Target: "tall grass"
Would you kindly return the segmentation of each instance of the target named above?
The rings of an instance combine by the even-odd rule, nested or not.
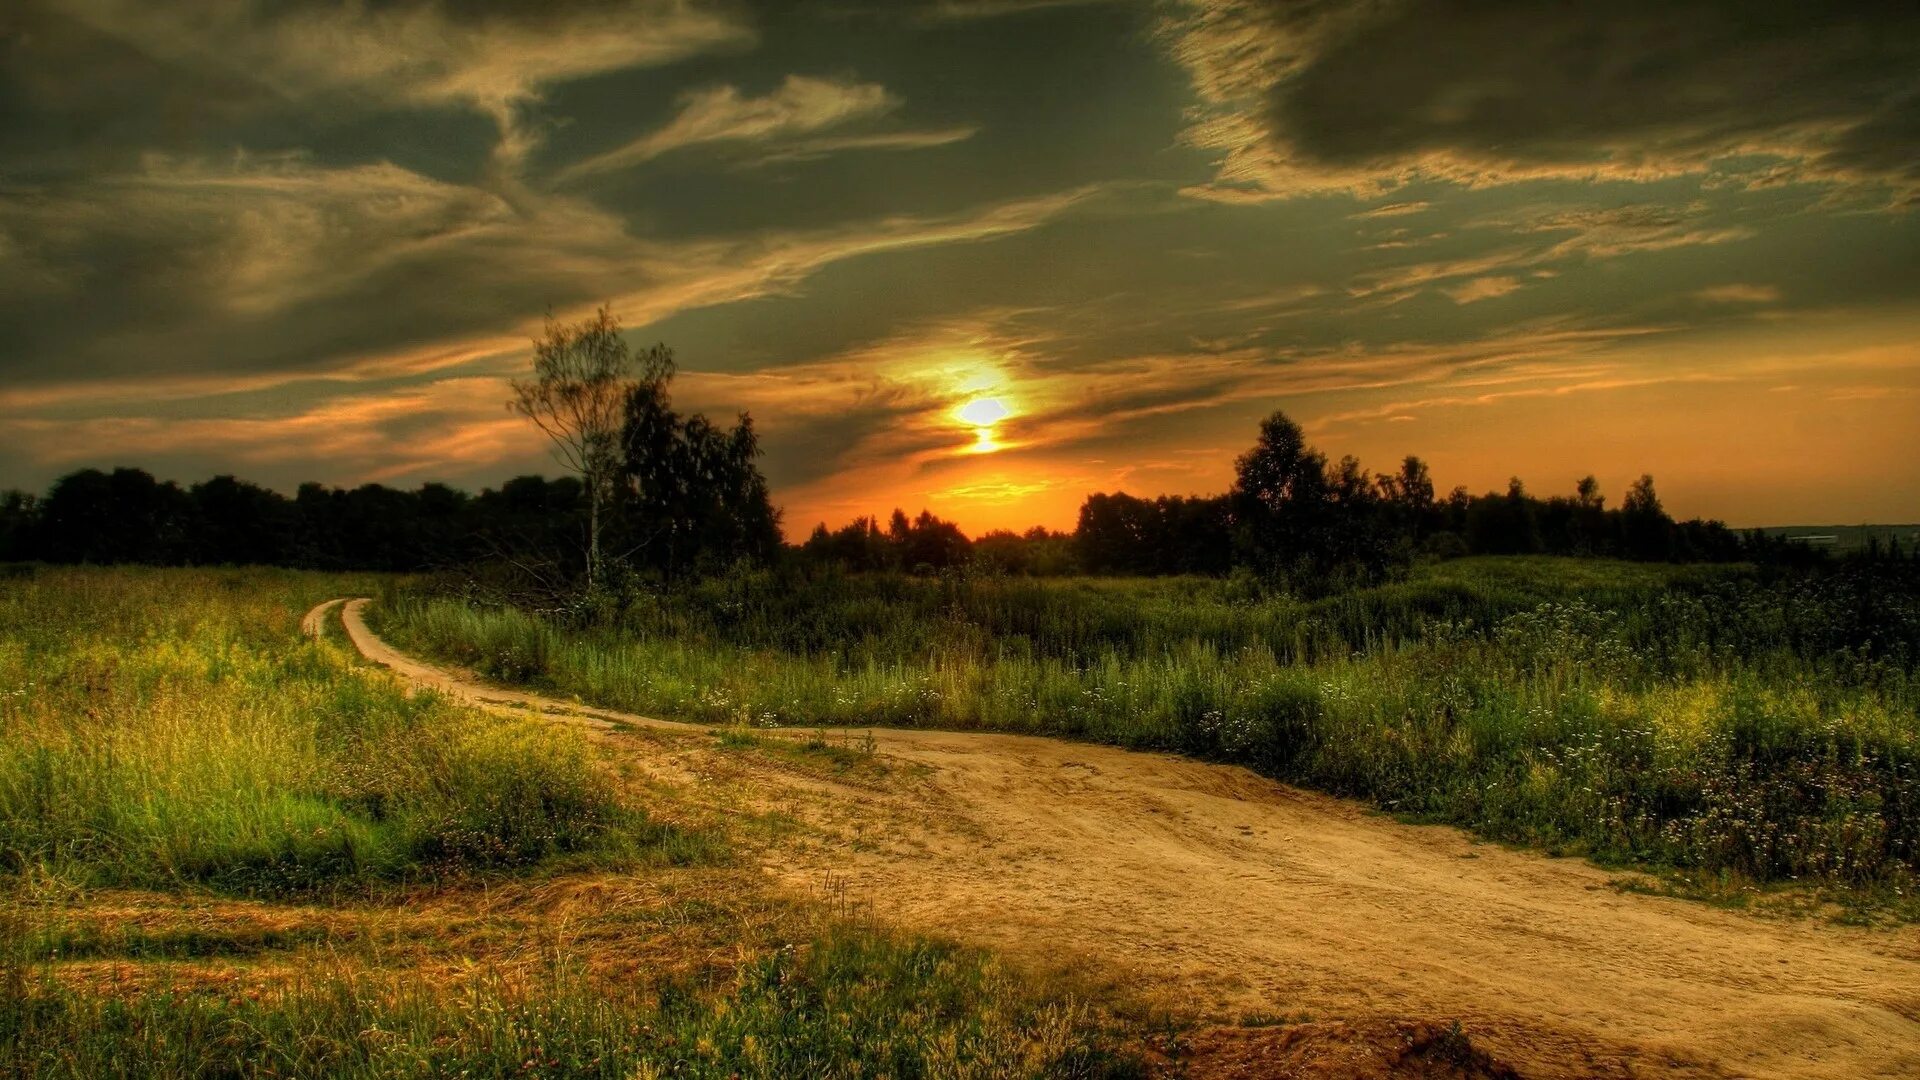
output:
[[[617,624],[582,628],[437,592],[403,591],[388,597],[379,618],[396,643],[466,663],[497,679],[533,682],[611,706],[701,721],[987,728],[1071,736],[1247,763],[1270,774],[1499,837],[1623,862],[1735,872],[1765,881],[1800,878],[1911,895],[1920,858],[1920,708],[1913,675],[1920,652],[1920,592],[1909,569],[1774,580],[1740,568],[1669,568],[1558,559],[1477,559],[1429,567],[1407,582],[1306,602],[1260,596],[1231,581],[848,578],[808,582],[741,576],[636,606]]]
[[[603,1077],[609,1080],[661,1077],[818,1077],[1083,1078],[1141,1076],[1136,1060],[1116,1051],[1112,1028],[1079,1005],[1041,995],[979,951],[867,930],[835,932],[802,948],[773,951],[745,964],[719,993],[676,983],[657,993],[626,993],[593,983],[562,962],[530,979],[491,974],[452,987],[323,970],[292,985],[222,995],[153,988],[120,997],[70,989],[21,965],[0,970],[0,1076],[59,1078],[228,1077]]]
[[[623,803],[580,741],[545,725],[504,719],[407,693],[382,673],[358,666],[342,647],[301,639],[296,622],[307,603],[337,592],[342,582],[317,575],[265,571],[65,570],[0,581],[0,868],[91,885],[200,884],[235,892],[270,894],[526,865],[558,857],[696,858],[706,842],[654,824]]]
[[[318,599],[368,591],[374,581],[285,572],[85,569],[33,572],[0,581],[0,1077],[611,1077],[1112,1077],[1140,1075],[1117,1023],[1050,984],[1037,983],[979,951],[902,935],[795,904],[777,928],[761,929],[706,901],[671,905],[675,932],[707,922],[680,947],[700,954],[683,977],[632,966],[618,931],[556,936],[544,965],[513,960],[527,933],[524,911],[493,918],[501,871],[707,862],[720,840],[651,823],[580,736],[546,721],[504,719],[403,690],[339,645],[302,639],[296,619]],[[376,909],[420,895],[404,885],[425,880],[458,917],[443,935],[424,923],[394,942],[323,915],[330,906]],[[120,917],[108,892],[104,912],[85,918],[98,886],[131,886],[181,891],[172,927],[152,931]],[[197,896],[208,890],[251,895],[224,917]],[[464,961],[455,967],[417,965],[443,949]],[[660,945],[650,938],[625,945],[658,962]],[[734,870],[728,895],[753,884]]]

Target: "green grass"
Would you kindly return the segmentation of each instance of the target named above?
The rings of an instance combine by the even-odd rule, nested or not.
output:
[[[495,716],[428,695],[411,695],[329,633],[316,643],[299,636],[298,617],[319,600],[384,588],[372,578],[256,570],[32,569],[0,578],[0,1077],[947,1077],[1138,1076],[1130,1033],[1071,989],[1007,968],[988,953],[855,922],[825,906],[776,897],[755,871],[727,865],[728,840],[746,824],[681,828],[657,822],[614,766],[613,749],[550,721]],[[822,740],[741,751],[791,756],[833,770],[870,769],[871,747]]]
[[[761,573],[708,582],[680,594],[641,599],[615,623],[579,627],[418,587],[389,594],[376,616],[394,643],[615,708],[737,726],[930,726],[1061,735],[1233,761],[1416,818],[1466,825],[1488,836],[1619,864],[1736,873],[1758,882],[1815,881],[1856,902],[1884,903],[1911,913],[1920,845],[1920,727],[1914,671],[1920,652],[1920,592],[1909,569],[1776,578],[1745,567],[1673,567],[1547,558],[1484,558],[1425,566],[1407,581],[1307,602],[1261,595],[1236,580],[781,578]]]
[[[712,840],[660,826],[622,803],[579,739],[535,723],[500,718],[404,690],[333,644],[300,639],[296,622],[306,603],[356,583],[286,572],[52,571],[0,584],[0,867],[82,884],[159,886],[189,882],[237,893],[274,894],[510,868],[567,858],[685,861],[706,855]]]
[[[1044,999],[981,952],[873,931],[842,932],[801,947],[772,951],[742,966],[720,993],[674,983],[656,992],[627,994],[605,989],[559,963],[529,979],[487,974],[455,989],[320,970],[285,988],[216,994],[161,987],[119,996],[74,991],[21,967],[0,972],[0,1075],[87,1080],[114,1077],[602,1077],[619,1080],[641,1077],[1121,1077],[1142,1075],[1133,1059],[1113,1052],[1110,1030],[1080,1006]]]

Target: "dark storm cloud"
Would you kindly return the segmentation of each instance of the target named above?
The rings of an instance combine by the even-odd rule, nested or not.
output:
[[[0,147],[0,174],[13,182],[132,166],[142,153],[161,146],[188,147],[275,102],[273,94],[250,78],[207,67],[179,69],[151,56],[136,43],[49,8],[28,1],[0,10]]]
[[[1639,180],[1713,170],[1747,184],[1790,178],[1887,187],[1903,202],[1920,190],[1920,142],[1913,137],[1920,108],[1920,8],[1907,4],[1779,2],[1775,0],[1582,0],[1545,4],[1521,0],[1354,0],[1340,3],[1275,0],[1194,0],[1170,28],[1176,51],[1215,110],[1189,136],[1228,155],[1215,195],[1284,195],[1306,190],[1374,191],[1419,176],[1481,185],[1544,177]]]

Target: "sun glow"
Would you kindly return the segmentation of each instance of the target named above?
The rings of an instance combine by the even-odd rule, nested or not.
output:
[[[957,419],[973,428],[976,441],[966,449],[968,453],[980,454],[991,453],[1004,448],[1004,444],[995,439],[995,426],[1012,415],[1012,411],[1002,399],[994,397],[980,397],[968,401],[955,409],[953,414]]]
[[[970,425],[979,428],[990,428],[1011,415],[1009,408],[998,398],[987,397],[975,399],[964,404],[955,411],[956,416]]]

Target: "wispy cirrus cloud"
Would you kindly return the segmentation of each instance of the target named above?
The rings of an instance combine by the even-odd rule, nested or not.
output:
[[[105,444],[145,459],[214,456],[239,468],[259,469],[322,459],[335,482],[380,481],[446,469],[451,463],[525,457],[538,445],[523,423],[502,412],[500,384],[491,378],[446,379],[413,388],[381,387],[313,402],[290,409],[259,409],[242,415],[162,417],[132,411],[68,418],[15,415],[0,421],[0,429],[12,445],[29,450],[39,460],[58,466],[95,461],[95,447]]]
[[[1691,295],[1696,299],[1715,304],[1769,304],[1778,302],[1783,296],[1778,286],[1748,283],[1729,283],[1704,288],[1696,291]]]
[[[1464,222],[1461,231],[1490,238],[1489,245],[1474,253],[1441,259],[1422,259],[1360,274],[1348,286],[1354,297],[1380,297],[1393,303],[1410,297],[1427,287],[1458,281],[1442,291],[1461,304],[1508,295],[1524,286],[1517,272],[1526,271],[1532,276],[1550,276],[1566,265],[1597,262],[1682,248],[1727,244],[1756,236],[1752,227],[1709,222],[1703,206],[1673,207],[1649,204],[1610,207],[1551,206],[1523,208]],[[1376,250],[1391,248],[1417,254],[1426,244],[1412,241],[1376,246]]]
[[[924,149],[945,146],[964,141],[978,134],[980,128],[974,124],[944,128],[890,131],[861,134],[833,135],[791,140],[769,148],[746,163],[751,166],[810,160],[848,151]]]
[[[503,425],[504,376],[519,363],[547,299],[563,317],[605,299],[635,328],[701,308],[794,291],[825,267],[855,258],[996,239],[1039,228],[1103,197],[1097,186],[1010,200],[945,214],[891,215],[814,228],[663,240],[632,235],[614,218],[577,199],[553,198],[528,215],[482,188],[436,181],[390,164],[327,169],[297,156],[210,161],[151,157],[140,171],[49,188],[28,199],[0,196],[0,237],[43,255],[46,266],[0,265],[0,287],[18,301],[30,282],[35,303],[0,307],[0,325],[25,346],[0,358],[0,400],[23,447],[49,463],[108,444],[130,454],[187,454],[265,464],[314,457],[336,441],[312,438],[315,427],[334,424],[365,451],[327,454],[330,467],[381,478],[472,470],[528,451]],[[397,430],[406,414],[448,434],[397,441],[376,431],[375,414]],[[781,379],[775,401],[781,409],[804,411],[792,380]],[[876,391],[867,404],[884,418],[900,395]],[[735,381],[736,406],[756,407],[751,383]],[[251,440],[282,448],[289,457],[235,449]],[[278,412],[288,397],[309,403],[296,416]],[[118,252],[123,262],[102,266],[92,252]],[[201,358],[185,369],[172,361],[183,354]],[[465,287],[450,295],[442,283],[458,278]]]
[[[722,10],[673,0],[568,0],[548,4],[458,6],[424,2],[381,4],[283,4],[234,0],[178,0],[160,5],[132,0],[60,0],[57,12],[170,65],[219,71],[233,81],[262,87],[273,98],[347,106],[356,103],[467,107],[493,120],[501,134],[497,156],[510,167],[537,141],[537,131],[520,114],[551,85],[611,71],[663,64],[706,52],[743,48],[755,40],[751,26]]]
[[[621,146],[570,165],[556,174],[555,182],[564,183],[587,176],[632,167],[669,152],[693,146],[717,143],[762,143],[814,134],[856,121],[881,117],[899,108],[900,100],[878,84],[789,74],[779,86],[763,96],[751,96],[728,84],[685,93],[676,116],[660,129]]]
[[[1461,285],[1444,290],[1449,297],[1459,304],[1467,304],[1489,299],[1494,299],[1508,295],[1523,287],[1520,279],[1511,275],[1495,275],[1475,278]]]
[[[808,229],[765,230],[724,237],[662,240],[631,234],[620,219],[583,200],[551,197],[529,211],[478,185],[450,184],[389,164],[327,168],[297,156],[241,157],[218,163],[153,156],[139,170],[0,195],[0,239],[33,256],[0,266],[0,288],[23,302],[0,306],[0,330],[19,346],[0,358],[0,370],[19,390],[81,369],[96,377],[173,370],[172,358],[193,354],[198,376],[236,372],[292,378],[356,367],[356,359],[437,348],[441,354],[471,351],[475,341],[513,349],[548,307],[565,312],[609,298],[636,327],[688,310],[789,290],[827,264],[864,255],[989,239],[1029,230],[1100,197],[1092,187],[1008,200],[947,214],[891,215]]]
[[[1398,217],[1422,213],[1431,209],[1433,204],[1425,200],[1390,203],[1368,208],[1349,216],[1356,219],[1372,219]]]

